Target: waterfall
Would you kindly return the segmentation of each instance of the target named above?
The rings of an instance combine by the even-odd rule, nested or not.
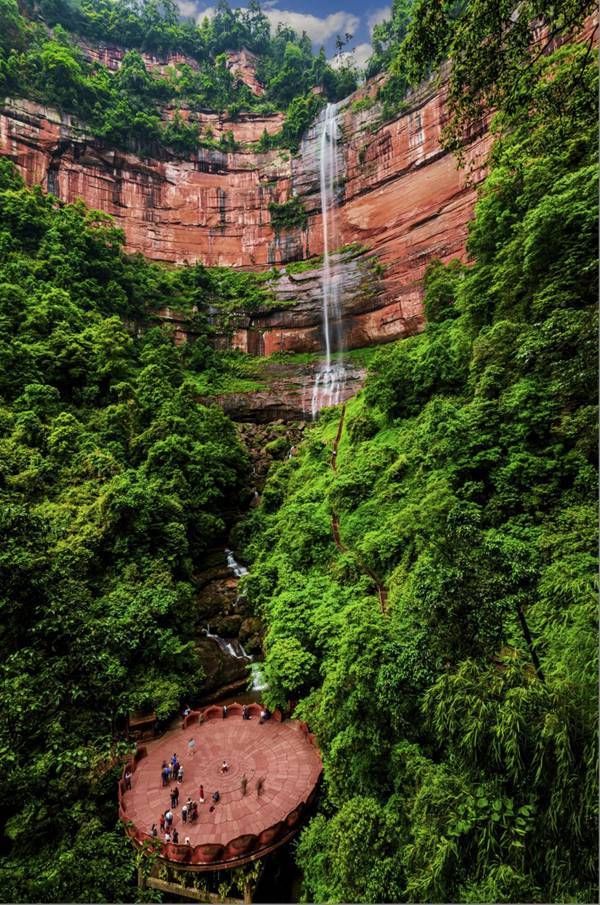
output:
[[[260,692],[266,690],[268,687],[264,674],[261,663],[255,661],[250,664],[251,677],[249,690]]]
[[[228,568],[233,572],[236,577],[240,578],[247,574],[248,572],[247,568],[242,565],[236,560],[232,550],[226,547],[224,552],[225,552]]]
[[[205,637],[215,642],[226,655],[235,659],[242,659],[251,661],[252,657],[245,650],[241,642],[237,639],[227,640],[210,631],[210,624],[204,630]]]
[[[325,359],[316,376],[311,403],[311,412],[313,421],[321,407],[337,404],[340,400],[345,380],[345,370],[341,359],[332,362],[332,350],[342,351],[342,338],[340,324],[340,292],[339,273],[333,276],[331,265],[331,252],[338,247],[336,216],[338,183],[338,141],[337,104],[328,104],[323,117],[320,138],[320,194],[322,214],[323,246],[322,291],[322,319]]]

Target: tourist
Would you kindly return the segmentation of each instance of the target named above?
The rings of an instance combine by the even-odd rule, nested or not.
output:
[[[183,783],[184,771],[183,766],[179,765],[177,775],[177,780],[179,783]]]
[[[157,837],[158,833],[158,831],[155,823],[152,824],[151,833],[152,837]]]
[[[247,705],[243,705],[242,710],[242,716],[243,720],[249,720],[250,718],[250,714],[249,709]]]
[[[214,803],[218,803],[220,799],[220,792],[217,790],[212,793],[212,799]]]
[[[170,768],[163,761],[163,766],[161,770],[162,786],[165,787],[168,785],[170,777]]]
[[[188,756],[193,756],[195,752],[196,748],[196,742],[194,738],[190,738],[187,744],[188,744]]]
[[[167,844],[171,842],[171,836],[169,832],[167,830],[164,835],[164,842]]]
[[[198,817],[198,809],[196,801],[192,802],[190,818],[192,822],[196,821]]]
[[[205,800],[204,797],[204,793],[203,786],[201,783],[199,790],[199,799],[201,804],[203,804]]]
[[[186,705],[183,709],[182,714],[185,719],[189,714],[190,714],[191,710],[190,706],[188,705]]]
[[[187,823],[188,808],[186,803],[182,807],[182,821],[183,823]]]
[[[270,711],[266,708],[263,708],[261,711],[259,723],[261,724],[270,719],[271,715]]]
[[[132,773],[129,767],[125,771],[124,777],[125,789],[130,791],[132,787],[131,782],[132,777]]]
[[[177,777],[180,765],[177,759],[172,763],[171,768],[171,772],[172,778],[174,781]]]
[[[160,819],[160,829],[161,833],[165,831],[165,813],[161,814]]]
[[[226,760],[223,760],[221,768],[221,773],[224,774],[228,772],[229,768],[228,764]]]
[[[187,845],[191,845],[191,841],[189,836],[186,836],[184,840],[184,844]]]
[[[176,785],[170,792],[170,803],[172,809],[177,807],[178,792],[178,788]]]
[[[179,842],[179,836],[178,832],[176,828],[174,828],[173,831],[172,836],[172,840],[174,844],[178,844]]]
[[[165,816],[165,822],[168,828],[170,828],[173,822],[173,817],[174,817],[173,813],[170,809],[166,811]]]
[[[222,711],[223,719],[224,719],[227,717],[228,713],[228,709],[227,705],[223,705]]]

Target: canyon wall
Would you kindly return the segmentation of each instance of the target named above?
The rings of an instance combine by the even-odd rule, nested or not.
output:
[[[204,147],[188,158],[162,156],[144,157],[105,146],[93,138],[73,117],[27,100],[11,99],[0,105],[0,152],[13,160],[29,185],[38,183],[65,202],[83,198],[88,205],[111,214],[125,233],[127,249],[157,260],[174,263],[195,262],[260,270],[322,253],[317,144],[318,122],[308,133],[296,158],[286,151],[259,153],[251,146],[266,131],[279,130],[283,117],[243,114],[234,122],[216,114],[199,114],[203,126],[209,126],[216,138],[231,129],[240,148],[232,153]],[[421,279],[429,259],[464,257],[467,224],[471,216],[488,139],[479,136],[468,150],[468,158],[476,163],[472,183],[466,170],[458,171],[453,157],[441,150],[440,135],[445,115],[444,91],[426,86],[410,97],[406,113],[385,125],[377,125],[378,104],[356,112],[357,102],[377,89],[374,83],[347,101],[339,117],[343,124],[346,179],[340,206],[340,243],[359,243],[378,256],[386,270],[378,293],[344,293],[344,326],[349,348],[384,341],[419,330],[422,322]],[[311,292],[310,304],[302,304],[297,312],[287,303],[278,314],[258,316],[235,332],[234,345],[261,354],[281,350],[318,350],[321,314],[319,293]],[[293,193],[299,195],[309,214],[307,228],[275,232],[270,222],[269,203],[286,201]],[[301,302],[301,281],[295,280]]]
[[[257,152],[255,144],[265,130],[271,134],[281,127],[282,115],[241,114],[234,121],[210,112],[193,113],[204,131],[209,127],[215,139],[231,130],[239,148],[233,152],[204,147],[186,158],[157,151],[151,158],[109,148],[93,138],[73,117],[20,98],[0,104],[0,153],[12,159],[28,184],[39,184],[65,202],[83,198],[88,205],[111,214],[125,233],[127,249],[167,263],[196,262],[258,270],[321,254],[322,248],[318,163],[318,122],[307,133],[297,156],[285,151]],[[347,346],[351,348],[390,340],[418,331],[423,323],[422,276],[431,259],[466,258],[466,238],[479,184],[483,178],[490,139],[484,128],[465,149],[465,167],[459,170],[454,157],[441,148],[441,133],[447,117],[446,88],[431,81],[408,95],[401,115],[382,125],[375,79],[340,105],[345,181],[340,190],[340,244],[358,244],[365,249],[365,268],[344,269],[343,318]],[[282,299],[281,310],[240,319],[230,342],[256,355],[282,350],[311,351],[320,348],[321,306],[318,269],[301,279],[288,274],[274,285],[274,294]],[[268,204],[286,200],[296,193],[309,213],[307,228],[274,231]],[[113,69],[119,67],[123,53],[114,48],[86,51]],[[252,83],[252,59],[243,53],[230,60],[240,78]],[[371,265],[374,255],[379,262],[381,277],[374,292]],[[147,59],[148,66],[159,67],[181,60]]]

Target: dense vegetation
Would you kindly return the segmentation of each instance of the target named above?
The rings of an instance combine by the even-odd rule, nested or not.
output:
[[[432,263],[427,272],[425,333],[383,349],[370,363],[366,390],[342,410],[326,411],[295,454],[275,466],[258,507],[239,530],[254,564],[245,588],[267,628],[265,669],[271,706],[294,703],[319,736],[326,780],[319,811],[301,836],[297,851],[307,901],[589,902],[597,899],[596,355],[596,75],[588,47],[566,46],[547,59],[530,50],[531,28],[544,3],[394,1],[391,20],[376,27],[370,72],[391,71],[382,95],[385,113],[398,110],[407,87],[451,55],[449,144],[478,124],[485,104],[496,108],[497,141],[468,241],[473,265]],[[116,822],[115,791],[125,718],[131,709],[153,707],[164,721],[195,693],[203,674],[194,644],[194,574],[208,548],[222,539],[227,514],[244,501],[248,462],[232,424],[219,409],[198,404],[197,395],[258,387],[264,373],[242,356],[217,354],[211,346],[212,326],[273,305],[272,273],[262,275],[201,267],[166,268],[123,253],[123,237],[107,216],[26,188],[7,161],[0,160],[0,741],[2,769],[0,879],[6,901],[127,901],[150,894],[135,890],[135,855]],[[232,11],[224,2],[200,27],[180,20],[170,0],[43,0],[35,6],[0,0],[0,87],[5,95],[25,95],[75,113],[97,136],[118,145],[191,151],[214,140],[199,133],[192,114],[201,109],[287,111],[280,136],[264,136],[258,147],[295,146],[324,101],[310,90],[319,84],[330,99],[348,93],[355,80],[351,69],[336,73],[288,28],[272,33],[257,4]],[[255,53],[266,94],[259,100],[231,76],[223,52],[244,47]],[[198,339],[180,350],[154,316],[164,304],[187,312]],[[552,6],[548,37],[562,36],[580,22],[590,3],[562,0]],[[117,42],[128,49],[117,73],[86,58],[80,40]],[[275,227],[303,226],[307,211],[295,198],[270,210]],[[149,70],[141,54],[183,53],[196,63]]]
[[[107,0],[74,5],[67,0],[42,0],[37,6],[18,8],[16,0],[0,0],[0,91],[6,96],[26,96],[74,114],[95,136],[120,147],[155,151],[161,146],[185,154],[202,146],[216,145],[210,130],[201,130],[194,115],[203,110],[225,111],[234,119],[243,109],[265,113],[289,109],[287,128],[270,141],[270,146],[294,147],[305,125],[304,109],[314,116],[326,98],[336,100],[348,94],[356,86],[356,75],[350,64],[335,70],[328,64],[323,50],[315,56],[309,38],[281,25],[272,35],[269,22],[255,1],[246,9],[231,9],[224,0],[220,0],[214,17],[205,19],[201,26],[179,20],[177,8],[173,0],[141,0]],[[257,75],[266,90],[260,98],[229,70],[227,52],[245,47],[258,54]],[[81,43],[82,37],[95,45],[105,40],[127,49],[117,72],[90,59]],[[185,54],[188,59],[157,68],[147,66],[142,54]],[[316,97],[311,89],[321,86],[324,97]],[[221,138],[225,150],[231,149],[231,139]],[[170,107],[170,116],[162,115]]]
[[[298,196],[294,196],[287,201],[281,204],[274,202],[269,203],[269,210],[273,227],[277,233],[282,230],[297,228],[306,228],[308,221],[308,214]]]
[[[0,529],[0,658],[2,666],[0,740],[3,783],[1,814],[4,840],[0,871],[4,901],[115,901],[134,898],[133,854],[116,826],[114,796],[119,750],[114,734],[131,708],[154,707],[161,719],[170,716],[198,686],[203,672],[194,647],[193,570],[202,560],[203,551],[223,535],[223,512],[236,506],[246,476],[246,459],[233,426],[219,409],[198,406],[186,372],[219,367],[208,344],[205,310],[217,286],[203,268],[167,269],[122,255],[122,237],[107,218],[80,205],[57,206],[54,199],[25,188],[4,159],[0,171]],[[197,308],[198,343],[181,353],[162,329],[152,327],[148,314],[164,298]]]
[[[597,8],[591,0],[560,0],[551,4],[538,0],[516,3],[512,0],[473,0],[469,2],[418,0],[394,0],[390,20],[375,27],[373,37],[374,52],[367,69],[369,75],[386,69],[389,75],[380,93],[385,116],[392,116],[400,110],[408,88],[437,72],[445,60],[452,60],[449,76],[449,102],[451,117],[445,128],[445,143],[455,151],[460,149],[464,136],[480,127],[487,111],[500,108],[516,112],[526,103],[534,63],[557,42],[567,40]]]
[[[508,105],[496,121],[501,131],[468,240],[473,266],[431,264],[426,281],[427,328],[423,334],[385,348],[373,362],[365,391],[347,406],[344,424],[339,410],[329,410],[295,457],[278,465],[247,528],[254,561],[247,588],[268,626],[266,670],[271,705],[298,700],[297,711],[316,731],[324,755],[325,793],[319,813],[302,834],[298,850],[307,901],[591,902],[597,900],[597,683],[596,578],[597,262],[596,71],[583,47],[568,46],[532,67],[520,106]],[[331,453],[341,429],[336,457]]]

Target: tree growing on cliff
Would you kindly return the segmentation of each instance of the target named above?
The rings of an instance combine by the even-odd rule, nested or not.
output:
[[[506,0],[500,3],[488,0],[457,4],[451,0],[433,3],[428,0],[415,0],[404,39],[390,65],[390,79],[381,92],[388,113],[397,110],[407,87],[427,77],[446,60],[450,61],[448,101],[451,115],[444,134],[446,146],[458,151],[468,136],[480,129],[490,111],[500,109],[510,113],[520,110],[532,93],[534,80],[542,71],[535,64],[559,42],[571,39],[596,8],[592,0],[561,0],[550,5],[540,0]],[[573,89],[581,77],[581,73],[573,73]],[[586,48],[591,52],[593,33]]]

